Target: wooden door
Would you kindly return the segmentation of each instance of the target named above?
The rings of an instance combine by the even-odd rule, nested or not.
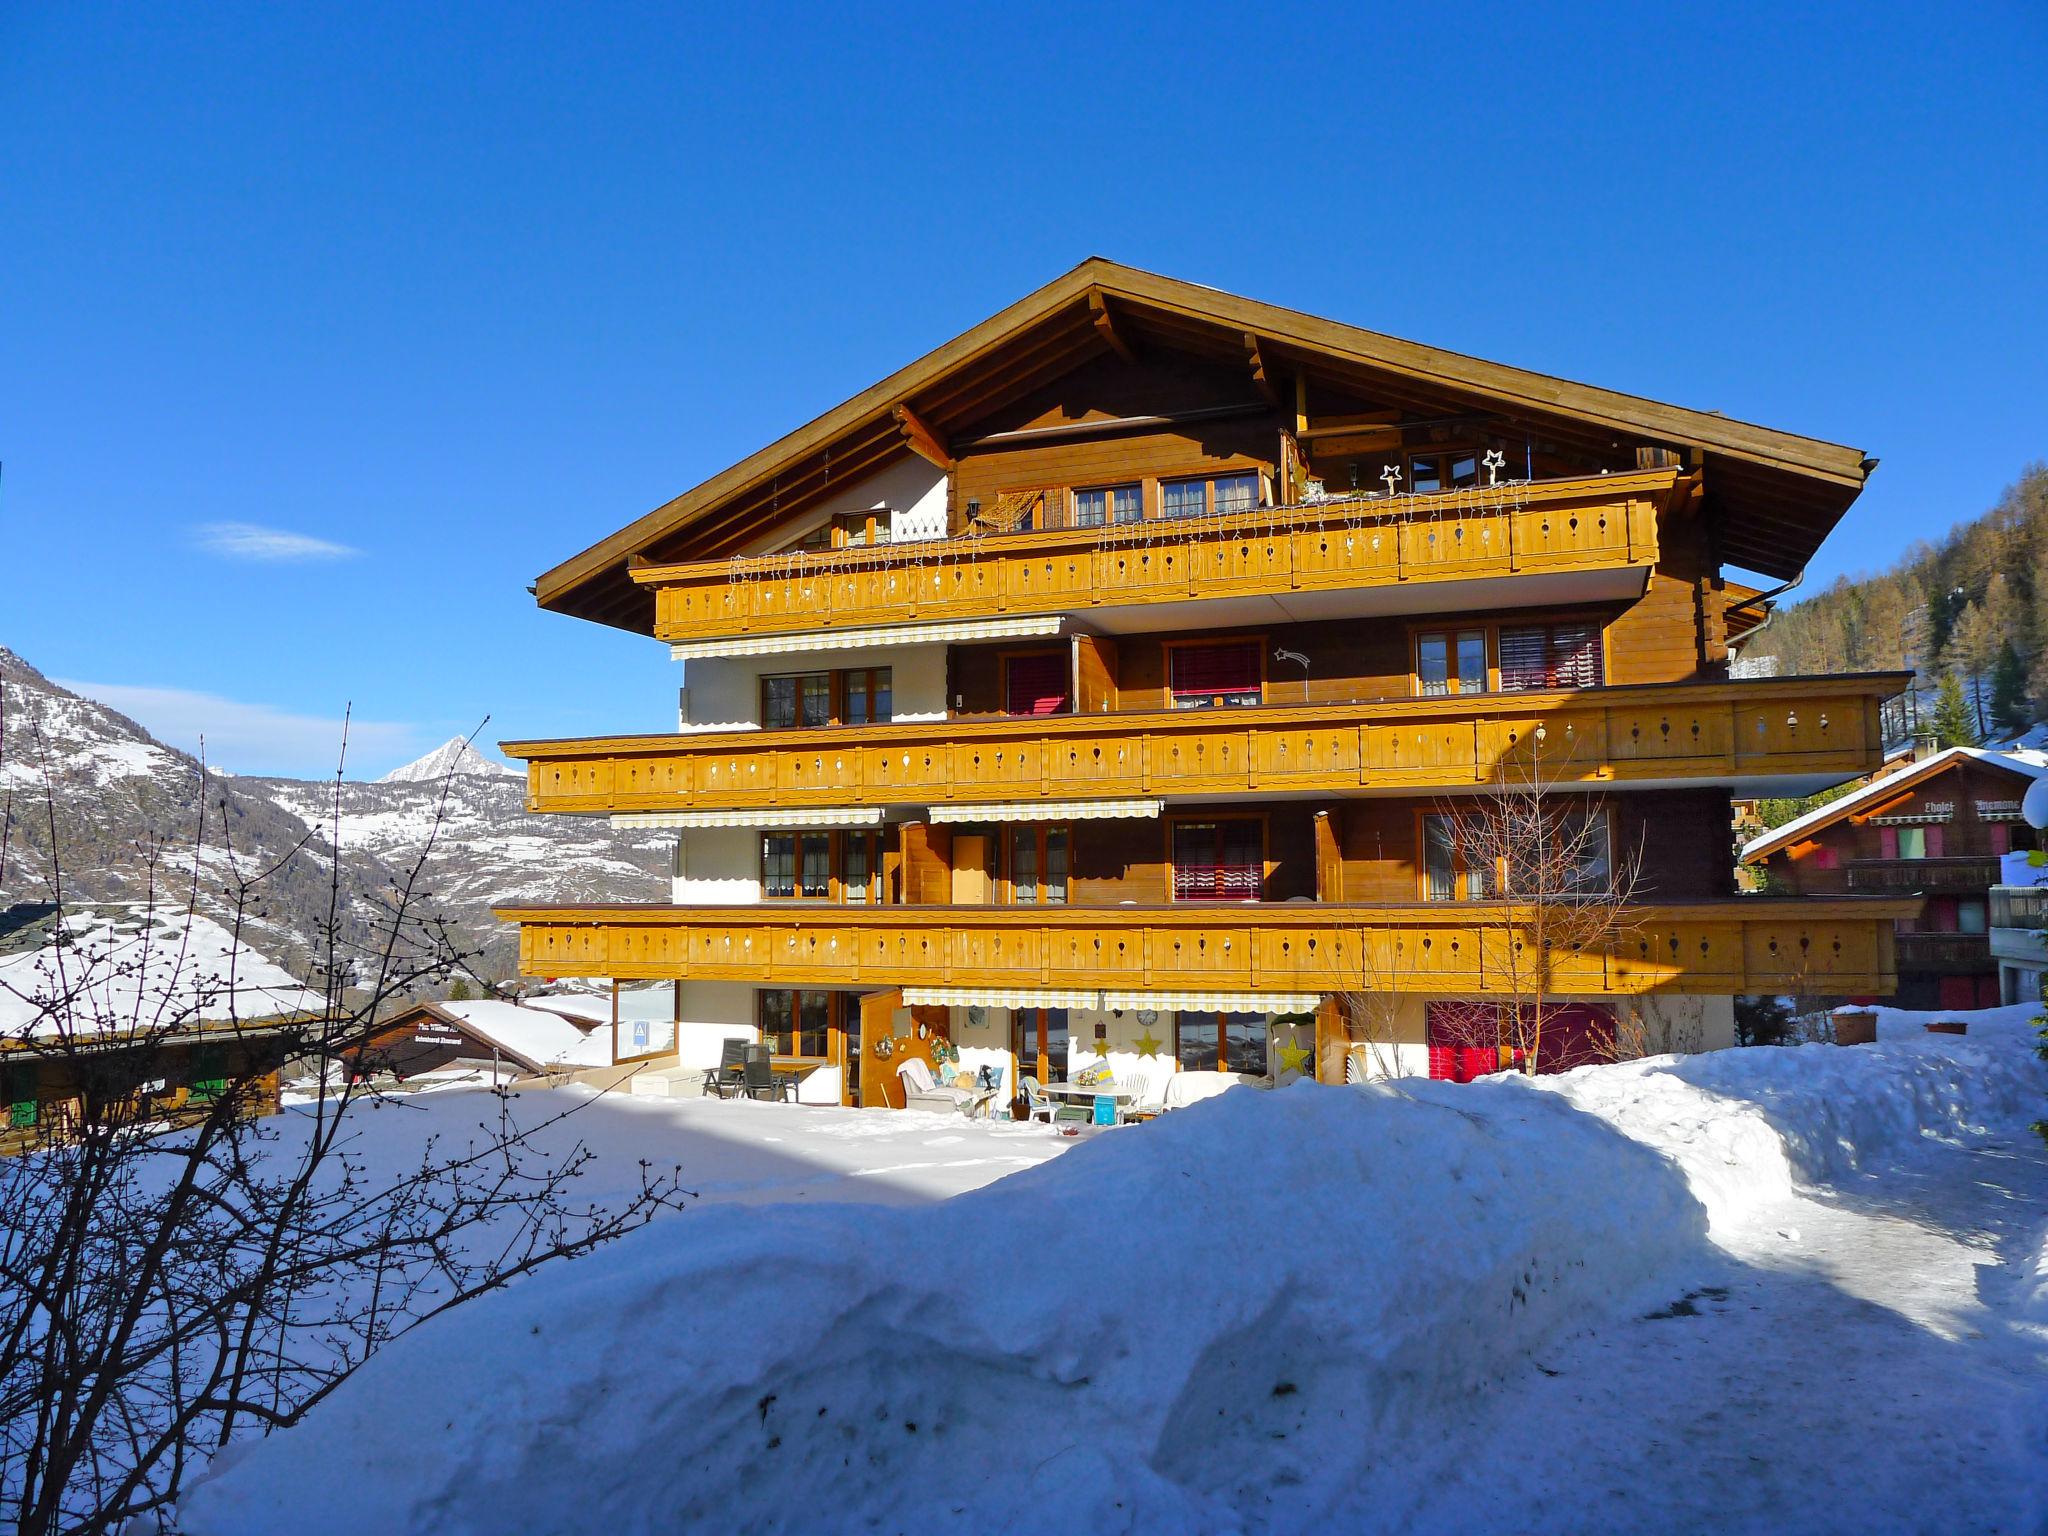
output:
[[[982,834],[956,834],[953,839],[952,902],[957,905],[984,905],[990,900],[990,883],[988,861],[988,838]]]

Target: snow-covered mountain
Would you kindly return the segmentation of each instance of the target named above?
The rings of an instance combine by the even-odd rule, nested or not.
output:
[[[500,775],[521,776],[518,769],[491,759],[478,752],[465,737],[456,736],[422,757],[392,770],[374,781],[381,784],[423,782],[438,783],[449,776]]]
[[[5,860],[0,862],[0,905],[48,901],[57,864],[67,902],[130,907],[195,902],[201,912],[223,922],[233,916],[236,883],[275,867],[244,914],[241,933],[266,958],[299,975],[315,954],[337,872],[345,938],[367,942],[396,890],[424,857],[415,912],[444,915],[487,976],[511,975],[517,936],[490,917],[491,905],[508,902],[651,900],[665,894],[669,845],[658,836],[615,833],[604,820],[525,814],[524,776],[455,741],[373,783],[220,775],[154,738],[131,718],[55,685],[12,651],[0,646],[0,796],[5,796]]]

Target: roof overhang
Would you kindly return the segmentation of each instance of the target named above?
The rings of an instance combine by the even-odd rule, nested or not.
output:
[[[1536,373],[1340,324],[1092,257],[1052,282],[843,403],[542,574],[533,589],[542,607],[641,632],[652,631],[652,597],[629,579],[631,565],[664,558],[664,543],[720,523],[746,527],[834,486],[850,484],[912,454],[931,457],[938,433],[985,416],[994,404],[1033,389],[1090,359],[1123,349],[1127,331],[1168,346],[1243,360],[1254,339],[1261,369],[1322,380],[1418,411],[1502,413],[1578,442],[1654,444],[1689,454],[1705,466],[1726,562],[1783,580],[1796,575],[1859,492],[1875,462],[1856,449]]]

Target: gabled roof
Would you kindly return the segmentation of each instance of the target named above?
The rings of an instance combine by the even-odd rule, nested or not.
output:
[[[2027,783],[2048,777],[2048,756],[2034,752],[2011,753],[1971,747],[1953,747],[1890,773],[1750,841],[1741,849],[1742,862],[1754,862],[1810,836],[1815,832],[1882,803],[1945,772],[1966,759],[2006,772]]]
[[[1629,441],[1702,454],[1727,561],[1780,579],[1795,576],[1861,489],[1874,462],[1859,450],[1425,346],[1091,257],[1055,280],[850,399],[542,574],[534,590],[540,606],[631,629],[651,630],[651,598],[627,578],[628,563],[664,560],[663,544],[690,530],[765,522],[778,510],[942,444],[951,433],[1096,357],[1129,354],[1133,342],[1202,355],[1245,368],[1249,394],[1255,365],[1266,387],[1292,374],[1426,416],[1481,409],[1526,420],[1554,438],[1608,450]]]

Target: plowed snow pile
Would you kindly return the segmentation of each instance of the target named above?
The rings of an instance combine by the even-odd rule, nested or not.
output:
[[[1234,1091],[943,1203],[898,1211],[849,1204],[703,1209],[441,1320],[378,1357],[297,1428],[229,1454],[181,1512],[191,1536],[281,1532],[1060,1531],[1355,1529],[1415,1494],[1411,1447],[1568,1334],[1669,1301],[1681,1278],[1729,1261],[1708,1236],[1802,1184],[1940,1140],[2010,1132],[2039,1111],[2046,1082],[2014,1013],[1961,1039],[1919,1038],[1855,1049],[1756,1050],[1584,1070],[1556,1080]]]

